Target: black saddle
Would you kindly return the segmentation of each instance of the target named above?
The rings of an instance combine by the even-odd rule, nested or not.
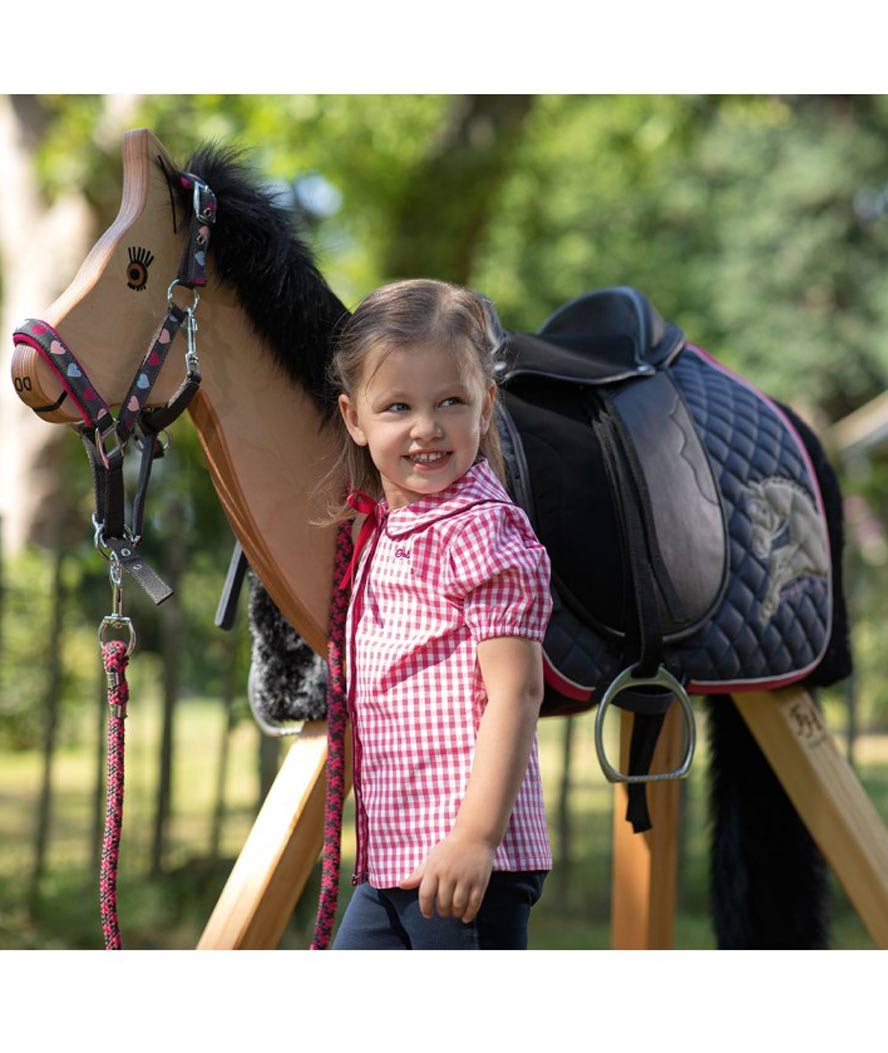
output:
[[[554,579],[561,594],[585,623],[620,638],[632,631],[632,609],[635,604],[624,558],[615,558],[636,540],[637,518],[641,517],[664,639],[672,640],[693,631],[713,609],[724,587],[727,567],[727,533],[720,497],[706,453],[669,367],[684,345],[684,335],[677,325],[664,323],[645,297],[633,288],[616,288],[588,294],[564,306],[543,325],[538,336],[511,333],[499,374],[506,410],[499,427],[508,431],[506,446],[514,487],[529,515],[545,521],[545,542],[553,548]],[[537,462],[554,439],[558,446],[547,481],[531,477],[528,457]],[[592,536],[608,560],[589,559],[588,546],[575,542]],[[599,441],[590,444],[589,428]]]
[[[687,695],[786,683],[801,676],[824,653],[830,620],[829,545],[816,481],[797,433],[773,403],[686,341],[680,327],[664,321],[639,290],[621,286],[580,296],[554,313],[535,335],[510,332],[499,378],[502,395],[498,423],[514,498],[526,511],[552,559],[554,611],[544,645],[547,684],[544,713],[574,713],[600,703],[595,729],[599,758],[609,780],[630,782],[630,817],[636,830],[649,828],[642,783],[687,775],[694,749],[694,718]],[[674,772],[648,774],[655,741],[672,698],[678,698],[686,717],[687,746],[682,764]],[[605,757],[602,742],[603,713],[611,703],[636,712],[629,775],[616,771]],[[775,609],[775,598],[786,596],[786,610]],[[801,594],[807,609],[797,617]]]

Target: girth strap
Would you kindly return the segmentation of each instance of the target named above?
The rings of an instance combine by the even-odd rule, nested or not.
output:
[[[629,775],[645,774],[650,771],[654,752],[665,718],[666,712],[674,700],[674,696],[667,691],[642,687],[635,690],[624,690],[613,703],[618,707],[633,713],[633,720],[629,756]],[[652,828],[647,799],[647,783],[629,783],[626,820],[630,822],[635,833],[643,832]]]

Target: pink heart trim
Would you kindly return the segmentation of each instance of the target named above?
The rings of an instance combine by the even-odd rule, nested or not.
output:
[[[159,344],[167,345],[170,341],[170,333],[164,328],[161,332],[158,339]]]
[[[35,324],[32,328],[33,333],[37,335],[45,335],[48,331],[48,327],[44,325],[40,324]]]
[[[138,400],[135,396],[132,396],[129,401],[127,407],[129,411],[134,412],[138,411],[140,407],[140,404]]]
[[[50,345],[50,350],[52,354],[61,356],[65,354],[65,350],[62,346],[57,340],[53,340]]]
[[[156,351],[152,351],[149,355],[147,362],[147,366],[153,366],[157,365],[160,361],[160,356]]]

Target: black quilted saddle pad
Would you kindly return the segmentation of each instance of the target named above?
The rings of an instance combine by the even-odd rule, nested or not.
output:
[[[726,571],[711,608],[692,628],[665,634],[665,666],[693,693],[778,687],[805,676],[819,663],[828,644],[832,619],[832,577],[827,526],[816,474],[801,438],[779,406],[697,347],[684,343],[665,365],[695,428],[718,491],[726,549]],[[590,426],[596,385],[526,374],[511,379],[503,390],[504,418],[500,423],[515,499],[523,504],[552,558],[554,610],[544,646],[548,683],[579,709],[591,705],[632,656],[624,654],[625,629],[634,609],[623,534],[599,445]],[[710,565],[712,552],[691,529],[684,540],[679,523],[670,529],[671,552],[683,552],[677,574],[686,576]]]

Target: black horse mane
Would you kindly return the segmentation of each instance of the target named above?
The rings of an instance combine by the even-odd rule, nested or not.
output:
[[[217,197],[217,220],[210,239],[210,253],[214,268],[210,275],[233,288],[256,334],[267,344],[279,368],[293,381],[303,387],[328,421],[335,414],[336,394],[326,373],[336,330],[350,313],[325,282],[298,230],[294,212],[276,201],[274,193],[262,187],[262,177],[249,165],[243,150],[211,143],[202,144],[190,158],[184,170],[201,177]],[[181,187],[176,173],[165,172],[179,203],[189,208],[191,193]]]

